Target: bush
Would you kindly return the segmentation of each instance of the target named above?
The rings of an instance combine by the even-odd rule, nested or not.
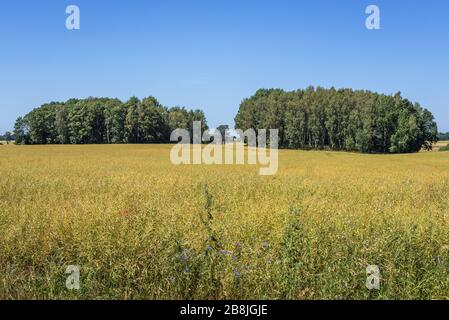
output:
[[[439,149],[440,152],[447,151],[449,151],[449,143],[448,145]]]

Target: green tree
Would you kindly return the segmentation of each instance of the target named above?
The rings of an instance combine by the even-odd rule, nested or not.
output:
[[[105,124],[106,135],[105,136],[105,143],[122,143],[126,142],[125,135],[125,124],[127,113],[127,109],[125,105],[121,101],[117,99],[111,99],[107,104],[104,110]]]
[[[256,129],[269,128],[279,129],[280,147],[294,148],[343,150],[376,153],[416,152],[423,148],[430,149],[437,138],[437,127],[432,115],[429,111],[402,98],[400,92],[393,96],[382,95],[368,91],[345,89],[340,90],[309,87],[307,89],[287,92],[277,89],[260,89],[250,98],[244,99],[235,118],[236,128],[244,130],[251,128]]]
[[[125,124],[125,138],[128,143],[138,143],[141,141],[139,135],[139,110],[140,100],[136,97],[132,97],[127,101],[125,105],[127,109],[127,112]]]
[[[229,129],[229,125],[219,125],[216,130],[218,130],[218,132],[220,132],[222,139],[223,144],[230,140]]]
[[[138,135],[141,143],[161,143],[168,142],[169,138],[170,130],[168,122],[168,117],[166,109],[162,107],[157,100],[153,97],[149,97],[142,100],[138,107]]]
[[[9,144],[12,140],[12,136],[11,132],[7,131],[6,133],[5,131],[4,138],[7,144]]]
[[[188,111],[187,111],[185,107],[175,107],[168,110],[168,124],[171,132],[177,129],[188,129],[190,126],[190,116]]]
[[[196,121],[200,121],[201,123],[201,132],[204,133],[208,128],[207,121],[204,112],[201,110],[197,109],[195,110],[189,111],[189,122],[188,120],[189,126],[188,130],[189,132],[191,137],[193,137],[193,122]]]
[[[28,124],[26,119],[22,117],[18,117],[15,123],[14,128],[14,132],[15,140],[16,144],[29,144],[30,140],[28,132],[29,132]]]
[[[163,106],[153,97],[146,98],[141,101],[134,96],[124,103],[117,99],[91,97],[83,100],[71,99],[64,103],[55,103],[45,104],[33,110],[23,117],[19,117],[15,124],[14,133],[17,138],[17,144],[48,144],[57,143],[64,144],[68,143],[75,144],[127,143],[169,143],[171,128],[180,128],[191,129],[192,121],[201,121],[203,130],[207,129],[207,123],[203,110],[188,111],[184,108],[175,108],[169,109]]]

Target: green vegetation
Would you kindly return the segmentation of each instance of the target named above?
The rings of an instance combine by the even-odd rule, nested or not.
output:
[[[202,110],[188,111],[184,108],[177,107],[169,109],[163,106],[153,97],[146,98],[141,101],[134,97],[125,103],[117,99],[101,98],[91,98],[83,100],[72,99],[64,103],[54,103],[45,104],[24,116],[17,119],[14,132],[17,144],[91,144],[144,143],[169,143],[171,131],[178,128],[190,129],[194,120],[202,121],[205,130],[208,124]]]
[[[14,135],[10,134],[12,133],[8,131],[6,132],[2,135],[0,135],[0,141],[4,141],[7,145],[8,144],[15,140],[15,139]]]
[[[449,143],[448,145],[439,149],[440,152],[447,151],[449,151]]]
[[[445,133],[439,133],[438,136],[438,140],[449,140],[449,132]]]
[[[251,128],[280,128],[280,147],[306,149],[329,149],[334,150],[357,151],[369,153],[398,153],[417,152],[424,148],[428,150],[432,150],[432,144],[437,141],[437,126],[431,113],[427,110],[401,97],[400,93],[393,96],[383,95],[366,91],[354,91],[350,89],[327,89],[310,87],[305,90],[287,92],[278,89],[260,90],[252,97],[243,101],[235,119],[237,128],[245,130]]]
[[[235,119],[236,128],[244,130],[251,129],[279,129],[280,140],[279,144],[280,148],[306,149],[324,149],[373,153],[398,153],[417,152],[422,149],[431,150],[433,143],[437,141],[437,126],[431,113],[427,110],[401,97],[400,93],[393,96],[382,95],[366,91],[354,91],[350,89],[328,89],[310,87],[305,90],[286,92],[280,89],[260,90],[252,97],[243,101]],[[178,128],[191,130],[193,120],[203,121],[203,130],[207,128],[206,118],[201,110],[190,111],[177,107],[169,109],[163,106],[153,97],[146,98],[141,101],[134,97],[125,103],[117,99],[93,98],[82,100],[73,99],[66,102],[45,104],[26,115],[17,119],[14,132],[17,144],[91,144],[142,143],[168,143],[171,131]],[[219,131],[223,134],[228,126],[220,126]]]

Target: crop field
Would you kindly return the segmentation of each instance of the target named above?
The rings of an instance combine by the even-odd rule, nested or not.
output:
[[[170,145],[90,145],[86,146],[0,146],[0,299],[327,299],[449,299],[449,152],[429,152],[401,155],[374,155],[319,151],[279,151],[279,172],[273,176],[259,176],[257,167],[249,165],[175,166],[170,163]],[[67,266],[78,266],[80,270],[80,290],[67,290]],[[368,290],[366,268],[374,264],[380,269],[380,286],[378,290]]]
[[[439,141],[433,145],[432,151],[438,151],[442,148],[447,146],[448,144],[449,146],[449,141]]]

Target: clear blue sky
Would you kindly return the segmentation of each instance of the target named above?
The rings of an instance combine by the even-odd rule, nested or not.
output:
[[[400,91],[410,100],[419,102],[434,113],[441,131],[449,131],[449,0],[391,0],[387,1],[331,0],[324,1],[278,0],[181,0],[74,0],[4,1],[0,5],[0,132],[12,129],[15,118],[46,102],[97,96],[117,97],[124,100],[134,95],[140,98],[151,95],[167,106],[184,105],[190,108],[203,108],[212,127],[222,123],[234,124],[233,120],[242,99],[251,95],[259,88],[275,87],[290,90],[315,85],[368,89],[389,94]],[[365,7],[370,4],[377,4],[381,10],[381,31],[370,31],[365,28]],[[81,12],[81,31],[68,31],[65,27],[65,7],[71,4],[79,5]]]

